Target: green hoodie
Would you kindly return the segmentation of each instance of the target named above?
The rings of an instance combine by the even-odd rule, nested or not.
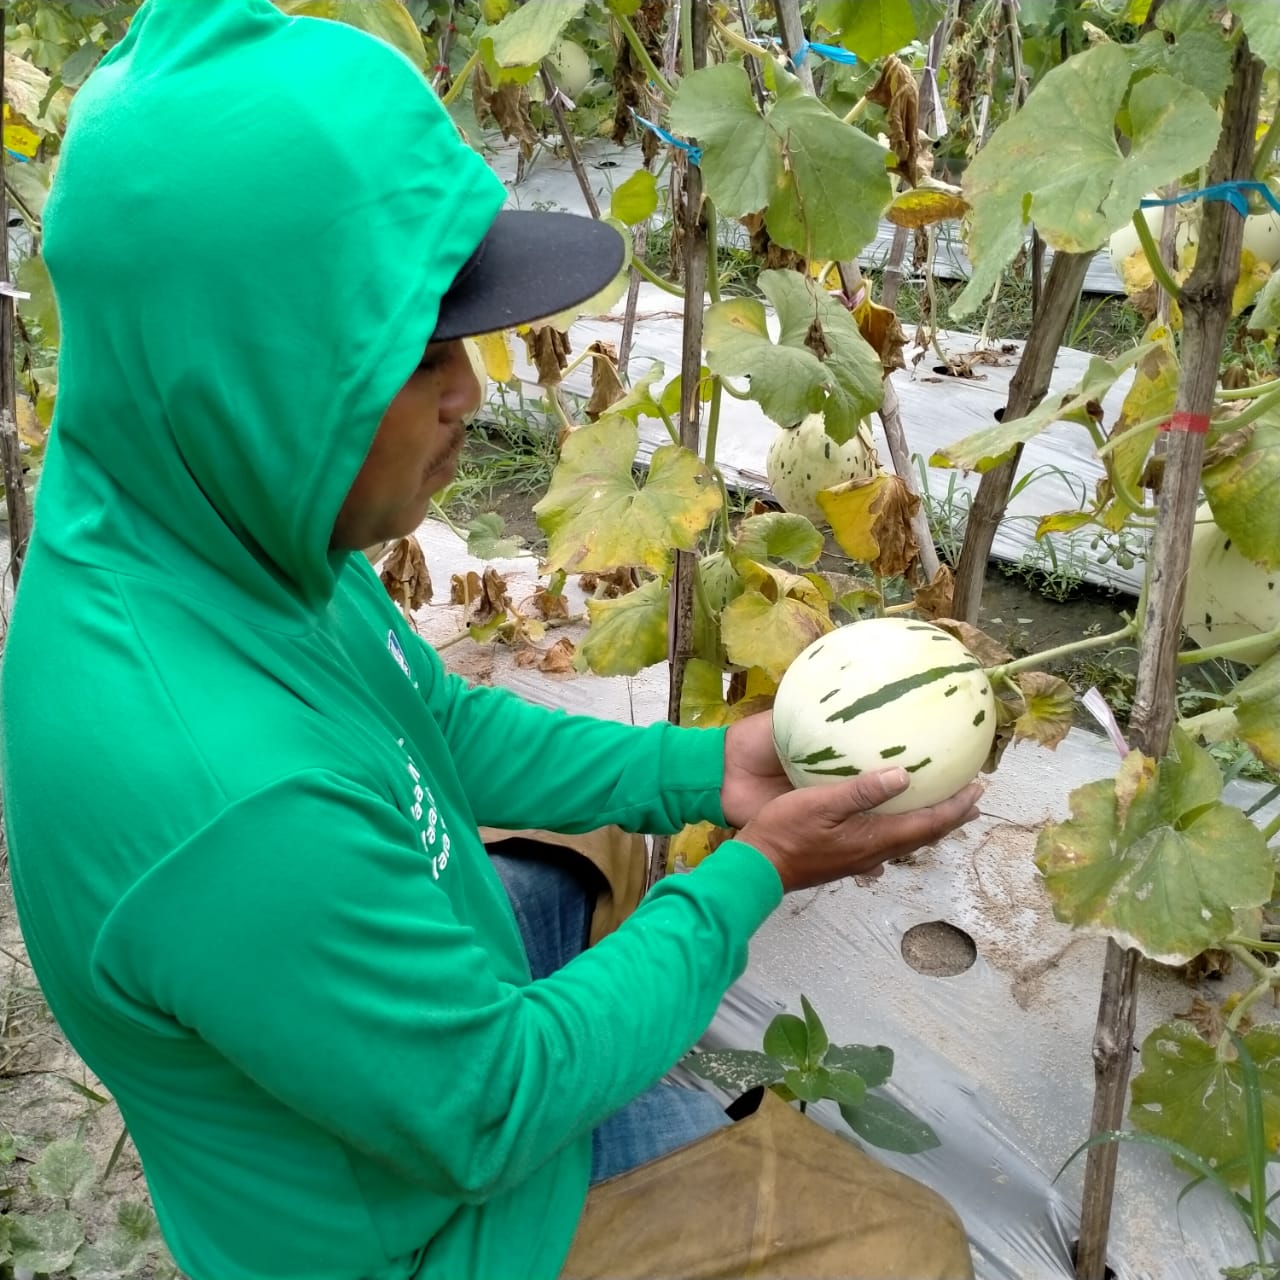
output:
[[[514,917],[476,826],[580,831],[611,823],[657,833],[720,814],[723,734],[577,720],[453,678],[397,614],[363,556],[327,550],[334,518],[389,402],[423,355],[443,289],[477,244],[505,194],[482,160],[456,141],[444,111],[411,64],[373,39],[331,22],[284,18],[265,0],[152,0],[78,95],[44,229],[63,337],[57,415],[2,671],[2,774],[15,894],[32,961],[60,1026],[118,1100],[146,1170],[160,1222],[179,1263],[196,1280],[555,1276],[586,1198],[592,1128],[655,1081],[698,1037],[746,960],[747,940],[782,896],[775,869],[753,849],[732,841],[692,874],[665,880],[621,929],[552,977],[532,984]]]

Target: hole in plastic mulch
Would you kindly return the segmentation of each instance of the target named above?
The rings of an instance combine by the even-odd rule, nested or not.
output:
[[[970,969],[977,960],[977,948],[971,936],[961,929],[944,921],[937,920],[918,924],[907,930],[902,939],[901,952],[908,965],[917,972],[930,976],[943,977],[955,976]]]

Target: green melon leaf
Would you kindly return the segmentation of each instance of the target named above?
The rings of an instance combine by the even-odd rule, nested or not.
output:
[[[832,1045],[828,1049],[822,1063],[833,1071],[851,1072],[858,1075],[869,1089],[883,1084],[889,1079],[892,1072],[894,1060],[893,1050],[886,1046],[844,1045]]]
[[[1196,732],[1209,742],[1228,740],[1242,740],[1265,765],[1280,771],[1280,651],[1268,659],[1232,688],[1225,700],[1225,705],[1193,718]]]
[[[771,600],[758,590],[746,590],[726,607],[721,618],[723,643],[730,661],[741,667],[758,667],[772,679],[779,680],[796,657],[814,640],[832,629],[830,618],[806,601],[789,597]]]
[[[568,23],[581,14],[586,0],[537,0],[537,4],[523,4],[510,12],[486,32],[481,42],[489,61],[501,68],[529,68],[531,73],[552,51]]]
[[[794,1015],[784,1013],[775,1016],[766,1029],[763,1039],[763,1047],[765,1052],[782,1063],[785,1067],[799,1069],[807,1068],[811,1062],[808,1033],[804,1020]]]
[[[819,359],[806,348],[773,343],[769,336],[764,305],[753,298],[736,298],[713,304],[707,311],[704,332],[708,365],[716,375],[751,377],[750,393],[767,416],[782,425],[795,424],[822,405],[827,378]]]
[[[1246,1153],[1244,1085],[1240,1063],[1234,1056],[1220,1058],[1214,1046],[1202,1039],[1190,1022],[1176,1021],[1155,1028],[1144,1040],[1141,1050],[1142,1069],[1132,1082],[1131,1121],[1136,1129],[1180,1143],[1197,1154],[1230,1182],[1243,1183],[1247,1176],[1241,1159]],[[1273,1151],[1280,1141],[1280,1031],[1265,1025],[1250,1029],[1242,1038],[1257,1067],[1262,1096],[1263,1124],[1268,1148]]]
[[[1114,361],[1092,357],[1079,384],[1059,397],[1049,396],[1030,413],[1021,418],[984,428],[935,452],[930,459],[930,465],[985,472],[1008,458],[1016,445],[1029,441],[1055,421],[1084,422],[1087,418],[1090,404],[1100,402],[1126,368],[1140,360],[1153,348],[1150,343],[1131,350]]]
[[[810,1069],[789,1069],[785,1072],[782,1083],[790,1090],[794,1098],[806,1103],[815,1103],[824,1099],[827,1095],[827,1073],[821,1067]]]
[[[65,1209],[59,1209],[37,1215],[9,1214],[11,1261],[14,1269],[24,1268],[39,1274],[60,1272],[70,1265],[84,1239],[84,1225],[77,1215]]]
[[[586,604],[590,626],[578,649],[581,663],[598,675],[634,675],[644,668],[665,660],[668,651],[667,634],[669,606],[669,588],[664,581],[654,578],[635,590],[615,599],[588,600]]]
[[[401,0],[275,0],[281,11],[292,16],[306,16],[342,22],[376,36],[398,49],[420,68],[426,66],[427,54],[421,33]]]
[[[869,62],[899,50],[916,39],[927,40],[946,9],[944,0],[820,0],[816,14],[815,25],[835,35],[842,46],[855,52],[862,61]]]
[[[1194,169],[1207,159],[1218,138],[1218,116],[1204,95],[1164,72],[1146,75],[1134,83],[1127,102],[1130,127],[1128,154],[1122,152],[1115,135],[1116,117],[1128,91],[1132,72],[1129,49],[1111,42],[1093,46],[1050,71],[1032,93],[1024,107],[998,128],[964,174],[963,193],[973,208],[967,244],[974,267],[970,282],[950,310],[954,316],[969,314],[987,296],[1002,271],[1020,249],[1030,220],[1054,251],[1091,252],[1131,218],[1144,194]]]
[[[784,561],[800,567],[807,567],[815,563],[821,555],[824,544],[822,536],[806,517],[786,512],[770,512],[745,518],[738,526],[733,537],[733,554],[753,560]]]
[[[867,1084],[857,1073],[838,1069],[831,1069],[824,1065],[821,1069],[824,1074],[824,1096],[843,1106],[861,1106],[867,1097]]]
[[[658,198],[655,176],[647,170],[638,170],[614,190],[611,199],[610,214],[628,227],[645,221],[657,210]]]
[[[680,724],[690,726],[704,723],[715,723],[727,706],[724,696],[724,671],[717,665],[704,659],[691,658],[686,665],[681,691],[680,712]]]
[[[1273,273],[1269,277],[1255,300],[1253,310],[1248,322],[1250,329],[1264,330],[1273,332],[1280,329],[1280,273]]]
[[[624,396],[609,406],[608,416],[623,418],[635,424],[641,416],[657,418],[661,416],[659,405],[653,394],[654,384],[664,376],[664,364],[656,360],[639,378],[634,380]]]
[[[18,288],[31,294],[29,299],[21,300],[18,304],[19,313],[24,321],[37,323],[46,346],[58,346],[60,331],[58,312],[52,284],[44,259],[38,255],[26,258],[18,269],[16,281]]]
[[[1280,412],[1273,412],[1258,419],[1243,450],[1203,471],[1203,484],[1215,521],[1233,540],[1241,553],[1270,569],[1280,568]]]
[[[717,552],[703,558],[699,564],[699,576],[708,606],[717,616],[730,601],[740,595],[744,587],[743,581],[729,556],[722,552]]]
[[[40,1195],[66,1201],[78,1199],[91,1187],[96,1173],[93,1159],[83,1142],[73,1138],[55,1140],[44,1149],[31,1171],[32,1188]]]
[[[117,1231],[104,1243],[84,1244],[75,1254],[72,1268],[75,1280],[121,1280],[135,1275],[145,1262],[149,1251],[145,1245]]]
[[[685,1058],[681,1064],[697,1075],[729,1093],[739,1096],[758,1086],[773,1084],[782,1079],[786,1071],[785,1066],[769,1054],[751,1050],[713,1050],[694,1054]]]
[[[844,1105],[840,1107],[841,1115],[852,1130],[869,1143],[882,1149],[905,1154],[915,1154],[938,1147],[941,1143],[932,1128],[905,1108],[883,1095],[869,1093],[858,1107]]]
[[[1280,7],[1271,0],[1231,0],[1230,11],[1239,17],[1249,42],[1251,52],[1271,67],[1280,67]]]
[[[752,95],[745,69],[737,63],[724,63],[696,71],[682,81],[667,116],[672,131],[696,141],[702,152],[700,166],[707,192],[721,212],[734,218],[764,210],[767,228],[774,242],[818,260],[851,258],[875,237],[879,217],[892,195],[883,149],[860,130],[847,124],[802,89],[797,78],[776,70],[777,96],[768,113],[762,115]]]
[[[1220,25],[1209,20],[1212,10],[1200,0],[1191,0],[1196,11],[1189,20],[1162,9],[1156,24],[1159,29],[1147,33],[1130,49],[1135,68],[1164,71],[1204,94],[1211,103],[1219,103],[1230,79],[1231,47]]]
[[[654,452],[643,489],[638,486],[631,472],[639,440],[636,426],[609,413],[593,424],[577,429],[568,436],[546,494],[532,509],[549,542],[545,571],[602,572],[625,566],[642,566],[664,576],[670,567],[672,549],[690,550],[721,506],[721,495],[715,480],[695,452],[669,444]]]
[[[1232,689],[1227,701],[1233,706],[1236,722],[1236,735],[1249,746],[1261,761],[1273,770],[1280,770],[1280,653],[1276,653]]]
[[[1111,455],[1111,469],[1134,494],[1141,494],[1141,479],[1157,433],[1157,427],[1140,425],[1151,421],[1167,419],[1174,411],[1180,371],[1180,366],[1169,329],[1154,325],[1148,332],[1149,346],[1136,364],[1133,382],[1125,397],[1120,414],[1108,437],[1115,442]],[[1098,515],[1099,522],[1118,532],[1129,520],[1132,511],[1119,497],[1113,497]]]
[[[823,412],[828,434],[840,445],[855,435],[863,419],[883,402],[883,386],[880,362],[848,311],[800,272],[762,271],[758,282],[776,311],[780,330],[777,344],[769,338],[764,305],[753,299],[733,299],[714,304],[707,310],[705,333],[708,366],[716,374],[751,378],[750,395],[770,418],[782,426],[794,426],[812,412]]]
[[[1184,964],[1234,931],[1234,910],[1260,906],[1270,899],[1276,867],[1259,829],[1239,810],[1220,801],[1221,775],[1211,756],[1176,728],[1166,757],[1158,763],[1135,751],[1126,757],[1116,778],[1084,785],[1070,794],[1071,818],[1043,829],[1037,843],[1035,863],[1044,877],[1056,917],[1078,929],[1107,935],[1161,963]]]
[[[782,159],[782,174],[765,214],[766,227],[773,241],[817,261],[852,259],[875,238],[880,216],[893,197],[884,151],[872,138],[838,118],[816,98],[805,93],[795,79],[779,71],[779,99],[767,117]]]
[[[524,540],[518,535],[504,536],[504,521],[502,516],[494,511],[477,516],[466,526],[468,535],[466,542],[468,554],[482,560],[510,558],[519,554]]]
[[[803,1015],[807,1030],[810,1060],[817,1063],[822,1061],[830,1045],[829,1038],[819,1016],[807,998],[802,993],[801,1002]]]
[[[703,152],[700,165],[705,187],[720,212],[731,218],[762,210],[772,198],[780,176],[781,152],[775,137],[755,103],[745,69],[737,63],[724,63],[695,71],[682,80],[668,111],[668,124],[674,133],[696,139]]]
[[[148,1205],[140,1201],[126,1201],[121,1203],[117,1211],[117,1227],[121,1236],[137,1243],[144,1243],[159,1240],[160,1234],[157,1220],[154,1213]]]

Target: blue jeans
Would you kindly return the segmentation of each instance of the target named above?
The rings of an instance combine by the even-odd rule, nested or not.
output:
[[[535,980],[554,972],[585,949],[596,892],[587,864],[575,868],[576,855],[528,840],[510,840],[492,847],[491,861],[511,899]],[[729,1117],[712,1095],[660,1082],[615,1113],[593,1131],[592,1185],[626,1172],[732,1123]]]

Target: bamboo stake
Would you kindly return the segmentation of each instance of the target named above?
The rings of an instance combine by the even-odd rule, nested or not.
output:
[[[17,429],[14,342],[15,300],[11,293],[0,293],[0,472],[3,476],[9,525],[10,553],[9,573],[16,588],[32,528],[32,518],[25,488],[20,441]],[[3,270],[0,274],[6,282],[10,272],[8,205],[5,182],[0,181],[0,234],[3,238]],[[4,33],[8,6],[0,5],[0,102],[4,97]],[[5,157],[0,163],[0,170],[9,163]]]
[[[568,158],[591,216],[596,219],[601,218],[601,210],[582,161],[564,107],[564,98],[544,61],[540,68],[540,74],[544,89],[545,99],[557,123]]]
[[[1030,412],[1047,394],[1056,356],[1077,303],[1092,254],[1055,253],[1047,278],[1039,312],[1033,318],[1030,333],[1011,384],[1002,419],[1011,422]],[[982,474],[967,522],[965,536],[955,575],[954,609],[956,618],[976,625],[988,560],[997,527],[1004,514],[1022,453],[1022,445],[1016,446],[1012,458]]]
[[[1175,715],[1174,696],[1186,577],[1206,436],[1192,429],[1168,432],[1156,527],[1148,561],[1148,581],[1134,708],[1129,727],[1136,748],[1152,758],[1164,756]],[[1234,287],[1238,277],[1244,220],[1225,202],[1205,203],[1196,264],[1179,300],[1183,316],[1182,372],[1175,405],[1174,423],[1206,419],[1212,410]],[[1093,1052],[1095,1089],[1091,1134],[1117,1129],[1122,1122],[1134,1045],[1137,955],[1108,940]],[[1217,148],[1208,165],[1207,185],[1251,177],[1254,135],[1263,70],[1239,33]],[[1103,1280],[1118,1151],[1113,1143],[1090,1149],[1086,1164],[1077,1270],[1078,1280]]]
[[[701,173],[697,166],[683,161],[683,198],[677,206],[676,215],[683,223],[685,302],[682,338],[681,391],[679,438],[681,446],[700,453],[700,382],[704,312],[703,300],[707,289],[710,256],[708,220]],[[691,552],[677,551],[671,586],[668,638],[669,683],[668,720],[679,724],[681,699],[687,663],[694,654],[694,601],[698,558]],[[708,0],[683,0],[690,10],[681,16],[690,31],[685,58],[695,69],[705,65],[709,24]],[[666,836],[656,839],[648,873],[650,887],[666,873],[670,841]]]

